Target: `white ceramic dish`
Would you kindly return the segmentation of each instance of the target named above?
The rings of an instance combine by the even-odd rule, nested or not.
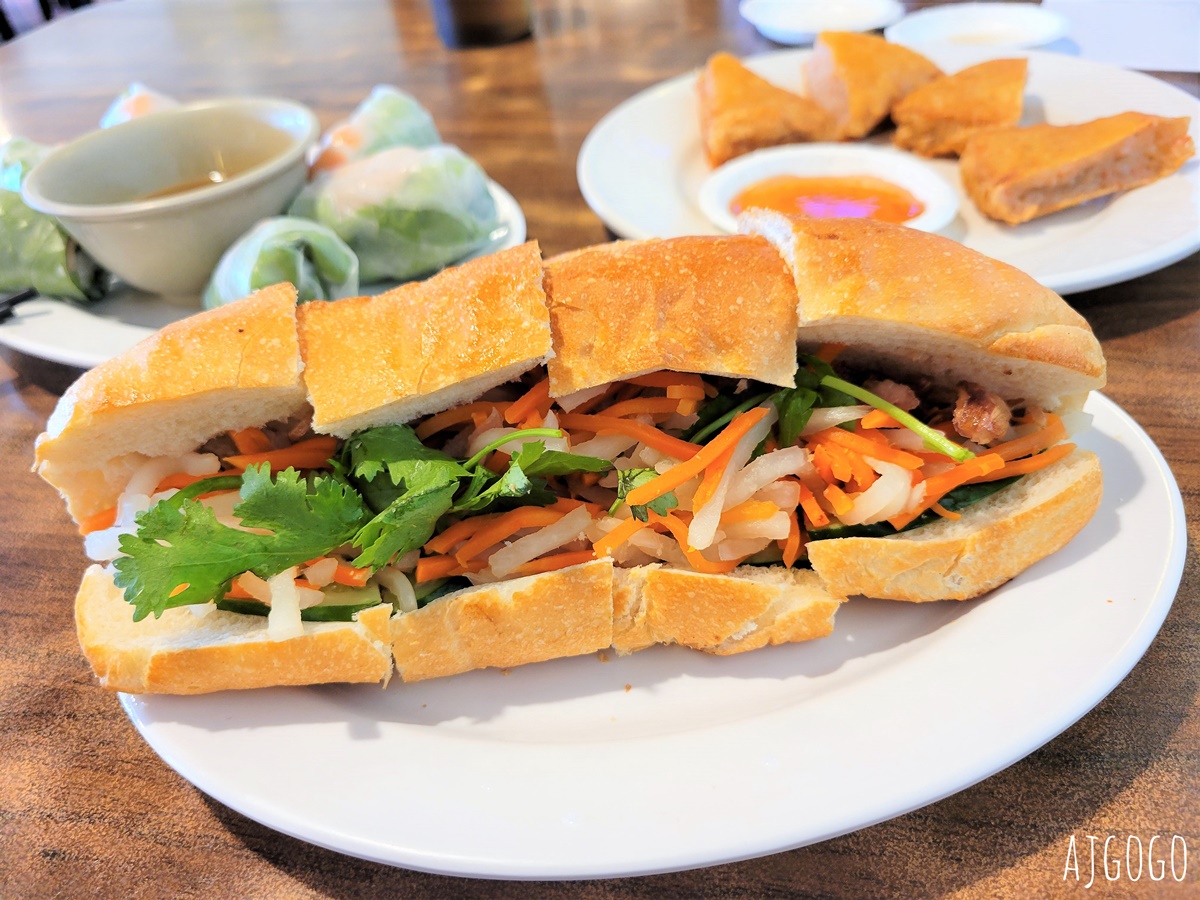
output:
[[[89,368],[123,352],[164,325],[201,310],[199,297],[180,299],[166,299],[120,285],[103,301],[84,307],[46,298],[31,300],[16,307],[12,318],[0,324],[0,343],[30,355],[74,366]],[[489,182],[489,189],[496,203],[500,224],[507,231],[497,243],[476,255],[517,246],[526,239],[526,222],[521,208],[509,192],[495,182]],[[364,286],[364,290],[384,289],[376,286]]]
[[[851,31],[860,32],[883,28],[899,20],[904,15],[904,7],[896,0],[778,0],[741,0],[738,11],[765,37],[780,44],[811,44],[819,32],[826,31]]]
[[[983,2],[979,3],[956,3],[914,12],[885,29],[885,37],[892,42],[921,47],[932,44],[944,43],[990,47],[995,50],[1029,48],[1047,45],[1067,34],[1070,25],[1065,16],[1034,3]]]
[[[1096,421],[1079,442],[1099,454],[1105,473],[1105,496],[1098,514],[1071,544],[980,601],[915,605],[855,599],[842,608],[831,638],[722,658],[666,647],[604,661],[592,656],[404,685],[277,689],[185,697],[122,697],[129,718],[166,762],[208,795],[259,822],[307,841],[367,859],[434,872],[502,878],[585,878],[657,872],[719,863],[800,846],[873,824],[952,794],[1010,765],[1070,726],[1110,692],[1145,652],[1173,602],[1187,547],[1182,500],[1170,471],[1147,435],[1111,401],[1095,395],[1086,407]]]
[[[985,218],[964,195],[958,216],[943,233],[970,247],[1022,269],[1053,290],[1070,293],[1124,281],[1164,267],[1200,249],[1200,161],[1193,159],[1171,176],[1141,188],[1103,198],[1014,227]],[[576,170],[585,201],[615,233],[627,239],[717,233],[697,204],[700,185],[709,173],[700,138],[692,72],[646,90],[615,108],[598,123],[583,142]],[[1133,109],[1160,115],[1192,117],[1191,135],[1200,144],[1200,100],[1147,75],[1055,54],[1019,51],[1030,63],[1026,95],[1026,122],[1076,123]],[[801,90],[801,63],[810,50],[782,50],[750,58],[745,63],[757,73],[788,89]],[[998,54],[976,48],[942,46],[926,52],[944,71],[953,72]],[[929,163],[962,193],[956,160],[936,160]]]
[[[50,151],[24,178],[21,195],[29,206],[55,218],[103,268],[144,291],[184,297],[202,290],[223,252],[258,220],[281,213],[306,181],[306,154],[320,132],[316,115],[299,103],[275,98],[235,97],[202,101],[159,111],[89,133]]]
[[[903,224],[918,230],[937,232],[944,228],[954,219],[961,200],[955,188],[932,168],[914,156],[891,148],[840,143],[819,143],[769,148],[741,156],[715,169],[699,188],[698,201],[700,208],[712,223],[725,232],[737,232],[736,219],[729,206],[742,190],[759,181],[776,175],[792,175],[804,177],[839,176],[872,176],[905,189],[924,205],[924,212]]]

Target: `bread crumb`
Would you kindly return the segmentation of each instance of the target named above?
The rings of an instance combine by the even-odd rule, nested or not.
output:
[[[626,683],[624,687],[625,692],[630,692],[632,688],[632,684]]]
[[[606,651],[600,650],[598,653],[598,658],[601,663],[605,663],[609,661],[608,655]]]
[[[503,676],[507,676],[511,674],[511,669],[509,668],[504,668],[500,670]]]

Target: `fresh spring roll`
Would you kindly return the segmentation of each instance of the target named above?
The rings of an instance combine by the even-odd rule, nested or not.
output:
[[[313,172],[328,171],[347,162],[366,157],[386,149],[403,146],[426,147],[440,143],[440,138],[431,115],[414,97],[392,86],[378,84],[349,118],[328,130],[322,137],[311,166]]]
[[[263,220],[243,236],[222,255],[203,296],[204,306],[209,309],[235,301],[257,290],[282,282],[292,283],[296,288],[299,302],[337,299],[358,294],[358,259],[350,248],[331,230],[310,220],[293,217],[275,217]]]
[[[45,296],[81,301],[99,300],[108,289],[109,277],[58,224],[54,218],[31,209],[23,201],[20,195],[21,184],[26,174],[46,153],[48,148],[17,136],[0,145],[0,292],[33,288]]]

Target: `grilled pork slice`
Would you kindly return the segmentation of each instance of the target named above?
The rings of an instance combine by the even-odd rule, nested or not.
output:
[[[983,214],[1013,225],[1099,197],[1144,185],[1171,174],[1195,154],[1194,142],[1188,134],[1189,118],[1165,118],[1132,111],[1080,124],[1059,126],[1045,124],[1024,128],[997,129],[976,135],[968,141],[961,157],[961,176],[967,192]]]

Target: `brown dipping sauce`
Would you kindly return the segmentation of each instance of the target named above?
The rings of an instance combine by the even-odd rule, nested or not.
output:
[[[729,208],[734,215],[750,207],[761,207],[784,213],[797,213],[816,218],[839,217],[864,217],[892,223],[904,223],[924,212],[924,205],[904,188],[873,176],[836,176],[804,177],[779,174],[754,183],[735,196]]]
[[[224,172],[211,171],[207,175],[179,182],[141,195],[134,199],[138,201],[156,199],[175,195],[221,183],[229,177]]]

